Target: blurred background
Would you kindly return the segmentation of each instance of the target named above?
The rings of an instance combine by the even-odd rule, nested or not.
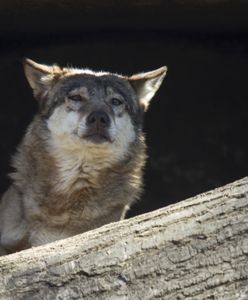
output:
[[[145,126],[149,157],[146,168],[145,183],[146,188],[142,200],[135,205],[129,213],[130,216],[153,210],[244,177],[248,174],[248,20],[248,1],[227,0],[183,1],[178,0],[106,1],[87,0],[75,1],[66,0],[22,1],[14,0],[10,1],[2,0],[0,4],[0,86],[1,90],[0,107],[0,193],[4,192],[9,183],[7,174],[10,170],[10,159],[37,109],[32,93],[24,77],[21,60],[25,56],[41,63],[86,67],[96,70],[105,70],[129,75],[133,73],[152,70],[164,65],[168,66],[168,72],[162,87],[154,98],[146,115]]]

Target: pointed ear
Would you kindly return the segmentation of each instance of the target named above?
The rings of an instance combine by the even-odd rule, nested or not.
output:
[[[143,104],[145,110],[148,108],[150,101],[153,97],[159,88],[165,76],[167,71],[167,68],[168,67],[164,66],[160,68],[150,72],[142,73],[137,74],[130,77],[128,79],[130,83],[133,87],[141,104]]]
[[[41,64],[39,64],[30,59],[26,58],[23,59],[24,72],[28,81],[30,85],[33,90],[35,96],[36,96],[43,93],[49,89],[53,83],[56,76],[58,77],[61,70],[57,65],[49,66]]]

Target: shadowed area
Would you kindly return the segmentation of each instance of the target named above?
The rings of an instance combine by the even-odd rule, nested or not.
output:
[[[0,15],[1,32],[0,53],[0,75],[1,89],[0,112],[0,178],[0,192],[4,191],[9,184],[6,175],[10,170],[10,158],[37,108],[30,89],[24,77],[21,61],[24,56],[41,63],[66,65],[91,68],[95,70],[105,70],[125,74],[130,74],[152,70],[164,65],[168,65],[168,73],[160,90],[154,98],[146,116],[145,129],[147,137],[149,159],[147,164],[145,180],[146,188],[143,198],[130,212],[130,216],[155,209],[235,180],[248,174],[248,145],[247,141],[248,121],[248,91],[247,87],[248,47],[248,20],[246,16],[246,1],[201,1],[201,5],[193,1],[186,5],[184,1],[127,1],[120,5],[113,1],[105,1],[101,5],[96,1],[70,1],[53,1],[22,1],[2,1]]]

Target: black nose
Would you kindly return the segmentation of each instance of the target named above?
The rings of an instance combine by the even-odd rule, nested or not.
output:
[[[110,119],[108,115],[103,111],[93,111],[95,112],[90,113],[87,118],[86,121],[87,125],[90,126],[98,126],[104,128],[109,127],[110,123]]]

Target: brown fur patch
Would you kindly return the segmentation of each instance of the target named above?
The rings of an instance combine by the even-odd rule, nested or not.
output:
[[[123,218],[127,208],[141,196],[143,185],[143,169],[146,159],[146,148],[142,131],[142,112],[144,103],[138,101],[137,94],[147,95],[146,102],[156,92],[165,74],[165,69],[134,76],[129,79],[122,76],[108,73],[98,73],[88,70],[61,68],[57,66],[44,66],[27,59],[25,66],[25,74],[40,104],[40,110],[29,127],[13,159],[12,164],[15,170],[10,176],[12,183],[9,189],[4,195],[0,204],[0,212],[1,252],[14,252],[32,246],[40,245],[77,234]],[[99,125],[103,127],[111,137],[111,141],[97,144],[83,137],[89,126],[85,120],[90,113],[100,110],[108,115],[109,125],[97,123],[94,130],[99,133]],[[139,80],[136,93],[130,83]],[[82,99],[70,99],[70,95],[81,95]],[[121,105],[112,102],[113,98],[121,99]],[[145,81],[143,91],[141,81]]]

